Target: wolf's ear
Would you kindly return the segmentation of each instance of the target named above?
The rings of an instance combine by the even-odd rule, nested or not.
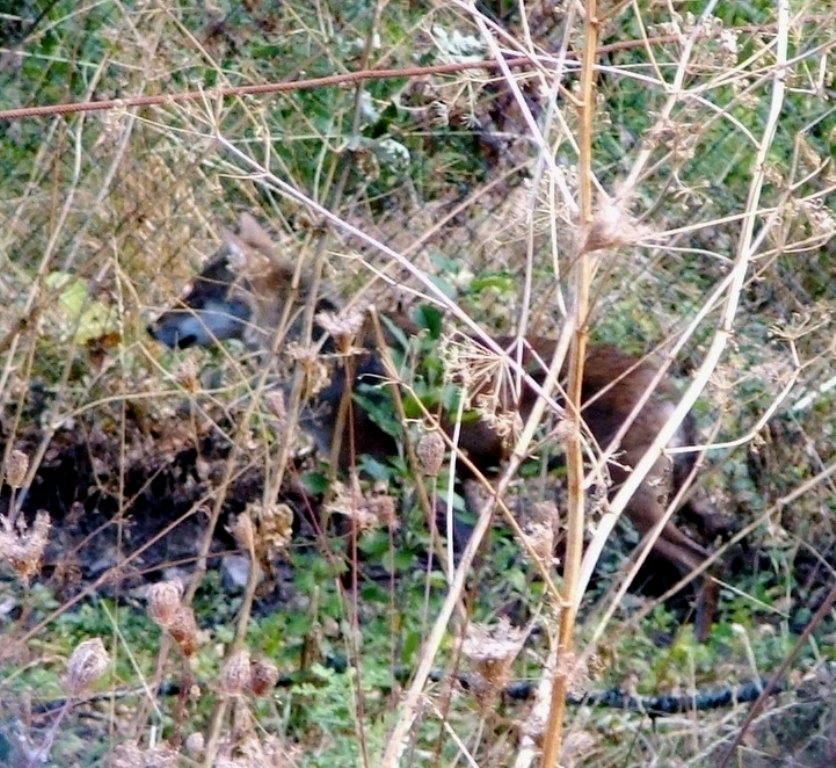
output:
[[[257,261],[262,267],[268,265],[272,270],[287,276],[289,280],[295,272],[295,266],[293,262],[282,254],[282,250],[267,231],[249,214],[244,212],[239,216],[238,233],[235,237],[237,243],[243,247],[251,268],[255,268]]]
[[[275,246],[272,238],[250,214],[244,212],[240,214],[238,226],[239,230],[238,237],[245,243],[259,250],[266,255],[273,257],[275,250]]]
[[[238,237],[230,231],[223,229],[222,231],[223,241],[220,252],[226,260],[226,264],[233,273],[238,274],[249,272],[253,270],[258,265],[253,263],[255,260],[254,255]],[[263,256],[260,260],[263,262]]]
[[[257,282],[271,283],[277,281],[291,281],[296,268],[290,261],[280,256],[272,240],[266,231],[249,214],[242,214],[239,221],[239,232],[235,234],[226,230],[222,230],[223,240],[222,250],[229,268],[235,275]]]

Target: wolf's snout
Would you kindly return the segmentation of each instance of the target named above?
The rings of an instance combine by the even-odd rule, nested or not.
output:
[[[151,322],[146,326],[146,330],[149,336],[155,340],[165,345],[171,349],[184,349],[193,345],[197,339],[195,334],[188,332],[181,323],[175,323],[165,322],[163,317]]]
[[[171,348],[185,348],[195,345],[207,347],[228,339],[243,339],[247,328],[250,324],[251,309],[244,300],[223,297],[219,299],[199,297],[199,306],[189,306],[188,296],[185,308],[166,311],[155,321],[148,325],[147,329],[151,337]]]

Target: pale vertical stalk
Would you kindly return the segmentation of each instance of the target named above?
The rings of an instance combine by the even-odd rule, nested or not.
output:
[[[776,41],[776,63],[774,69],[774,83],[769,115],[753,166],[754,170],[741,227],[741,234],[734,263],[721,285],[726,292],[719,325],[703,361],[692,377],[692,381],[655,440],[643,457],[637,463],[626,480],[610,503],[611,515],[602,520],[596,540],[599,544],[589,548],[584,559],[581,587],[586,588],[603,546],[603,541],[615,525],[616,516],[625,506],[654,464],[663,448],[670,442],[706,385],[719,362],[733,329],[734,320],[747,273],[755,248],[754,230],[760,209],[759,203],[764,180],[766,158],[774,138],[783,103],[785,88],[785,73],[789,20],[789,13],[786,0],[778,0],[778,35]],[[774,222],[774,218],[765,224],[768,228]],[[601,633],[600,627],[595,636]]]
[[[479,517],[466,547],[452,576],[447,595],[422,650],[421,657],[411,683],[404,696],[398,719],[389,735],[386,749],[380,763],[383,768],[397,768],[411,729],[418,714],[424,689],[453,612],[463,593],[466,580],[481,543],[492,524],[494,509],[499,506],[509,484],[528,455],[530,447],[549,402],[549,392],[556,386],[566,345],[558,343],[543,386],[544,392],[536,401],[519,437],[509,460],[494,489],[486,481],[483,486],[493,495],[479,513]],[[562,609],[566,602],[558,595],[553,601]],[[466,457],[460,457],[466,462]]]
[[[574,425],[566,447],[568,491],[567,530],[563,593],[567,602],[560,614],[558,644],[549,715],[544,735],[542,766],[546,768],[557,766],[561,748],[567,694],[572,668],[573,639],[577,610],[583,590],[579,579],[583,547],[584,513],[584,469],[581,427],[582,385],[587,333],[591,266],[588,253],[581,252],[574,268],[573,304],[575,325],[573,340],[570,350],[567,392],[567,414]],[[598,26],[596,0],[589,0],[586,5],[584,25],[585,39],[581,73],[580,134],[579,148],[580,212],[580,230],[585,229],[592,220],[592,141],[595,100],[594,88]]]

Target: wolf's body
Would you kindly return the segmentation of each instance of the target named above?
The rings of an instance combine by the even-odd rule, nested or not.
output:
[[[253,347],[270,348],[277,329],[284,324],[286,341],[299,339],[302,311],[308,301],[317,301],[317,311],[335,310],[334,302],[309,296],[309,282],[296,274],[296,267],[278,255],[270,237],[249,215],[242,215],[238,235],[227,235],[220,250],[184,294],[178,305],[165,312],[149,328],[150,335],[172,348],[214,344],[225,339],[240,338]],[[591,345],[586,356],[583,383],[583,420],[601,448],[609,445],[657,375],[657,368],[647,360],[639,360],[613,347]],[[677,400],[677,390],[668,378],[662,378],[627,430],[608,469],[614,488],[620,486],[661,430]],[[642,533],[648,532],[663,516],[669,494],[678,489],[694,463],[679,453],[673,462],[667,456],[661,456],[625,508],[631,520]],[[351,421],[337,441],[341,447],[336,460],[344,468],[361,453],[382,457],[395,453],[395,442],[355,403]],[[478,469],[486,472],[498,466],[507,453],[506,440],[484,419],[471,419],[460,425],[458,446]],[[332,373],[330,385],[318,395],[302,425],[311,430],[320,448],[331,447],[347,378],[344,367],[337,365]],[[655,543],[655,550],[686,575],[703,564],[708,552],[669,521]],[[358,383],[379,381],[384,372],[374,333],[361,333],[358,354],[352,363],[351,392],[357,391]],[[534,380],[542,381],[546,373],[541,361],[551,361],[556,343],[549,339],[533,338],[528,340],[523,363]],[[524,420],[529,414],[537,396],[531,388],[525,386],[515,406]],[[671,442],[671,446],[693,444],[692,422],[689,417]],[[321,326],[315,324],[313,340],[324,339],[322,350],[333,353],[335,347]],[[513,338],[494,339],[502,348],[510,348]]]

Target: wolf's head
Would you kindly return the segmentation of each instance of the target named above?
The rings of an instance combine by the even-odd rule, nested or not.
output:
[[[192,346],[208,346],[227,339],[239,338],[252,347],[263,347],[269,343],[288,301],[295,296],[305,300],[304,284],[301,291],[293,291],[294,265],[278,255],[270,237],[251,216],[245,213],[240,216],[238,234],[225,233],[223,244],[204,269],[185,289],[175,304],[147,327],[151,336],[171,348],[184,348]]]

